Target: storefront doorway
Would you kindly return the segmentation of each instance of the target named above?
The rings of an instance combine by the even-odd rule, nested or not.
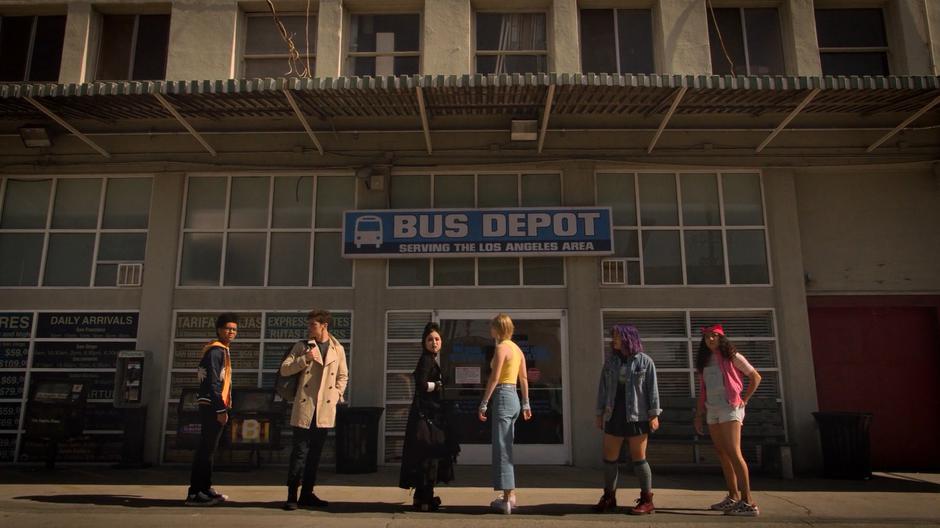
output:
[[[516,326],[513,338],[526,355],[533,419],[527,423],[521,419],[516,424],[515,461],[522,464],[567,464],[571,461],[570,446],[566,318],[563,310],[507,311]],[[438,311],[433,316],[442,328],[444,345],[440,362],[450,386],[444,396],[453,403],[454,418],[462,446],[460,461],[465,464],[491,464],[490,422],[479,422],[476,413],[490,372],[489,366],[495,346],[489,332],[489,320],[495,315],[495,311]]]

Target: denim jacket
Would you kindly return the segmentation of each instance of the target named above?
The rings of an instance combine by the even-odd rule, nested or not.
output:
[[[613,411],[619,379],[619,373],[621,365],[627,363],[629,373],[625,387],[626,417],[628,422],[634,422],[645,421],[652,417],[660,415],[662,411],[660,403],[655,366],[651,358],[642,352],[624,360],[618,354],[613,354],[606,360],[602,370],[598,387],[596,410],[596,416],[603,416],[604,423],[609,420]]]

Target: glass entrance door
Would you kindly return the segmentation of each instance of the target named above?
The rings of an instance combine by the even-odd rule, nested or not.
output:
[[[528,372],[530,402],[534,416],[528,423],[520,418],[516,424],[514,454],[516,464],[566,464],[570,462],[570,444],[567,381],[566,319],[562,310],[549,311],[508,312],[515,325],[513,340],[525,353]],[[460,463],[487,464],[491,462],[490,421],[480,423],[476,413],[489,375],[495,344],[489,333],[489,321],[496,312],[441,311],[435,314],[435,320],[441,325],[443,342],[441,364],[448,386],[444,397],[453,403],[453,417],[462,447]]]

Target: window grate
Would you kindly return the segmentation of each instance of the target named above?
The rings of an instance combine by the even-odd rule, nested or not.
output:
[[[118,265],[117,282],[117,286],[124,287],[138,287],[142,285],[143,263],[122,263]]]
[[[626,284],[626,259],[602,259],[602,284],[607,285],[611,285],[615,284],[619,285]]]

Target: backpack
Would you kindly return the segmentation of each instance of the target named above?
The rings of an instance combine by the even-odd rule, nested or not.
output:
[[[274,387],[275,392],[277,396],[286,402],[293,402],[296,395],[298,384],[300,377],[303,373],[302,371],[290,376],[285,376],[281,375],[279,366],[276,376]],[[282,356],[281,365],[286,360],[291,353],[293,346]],[[298,340],[299,343],[306,343],[306,340]]]

